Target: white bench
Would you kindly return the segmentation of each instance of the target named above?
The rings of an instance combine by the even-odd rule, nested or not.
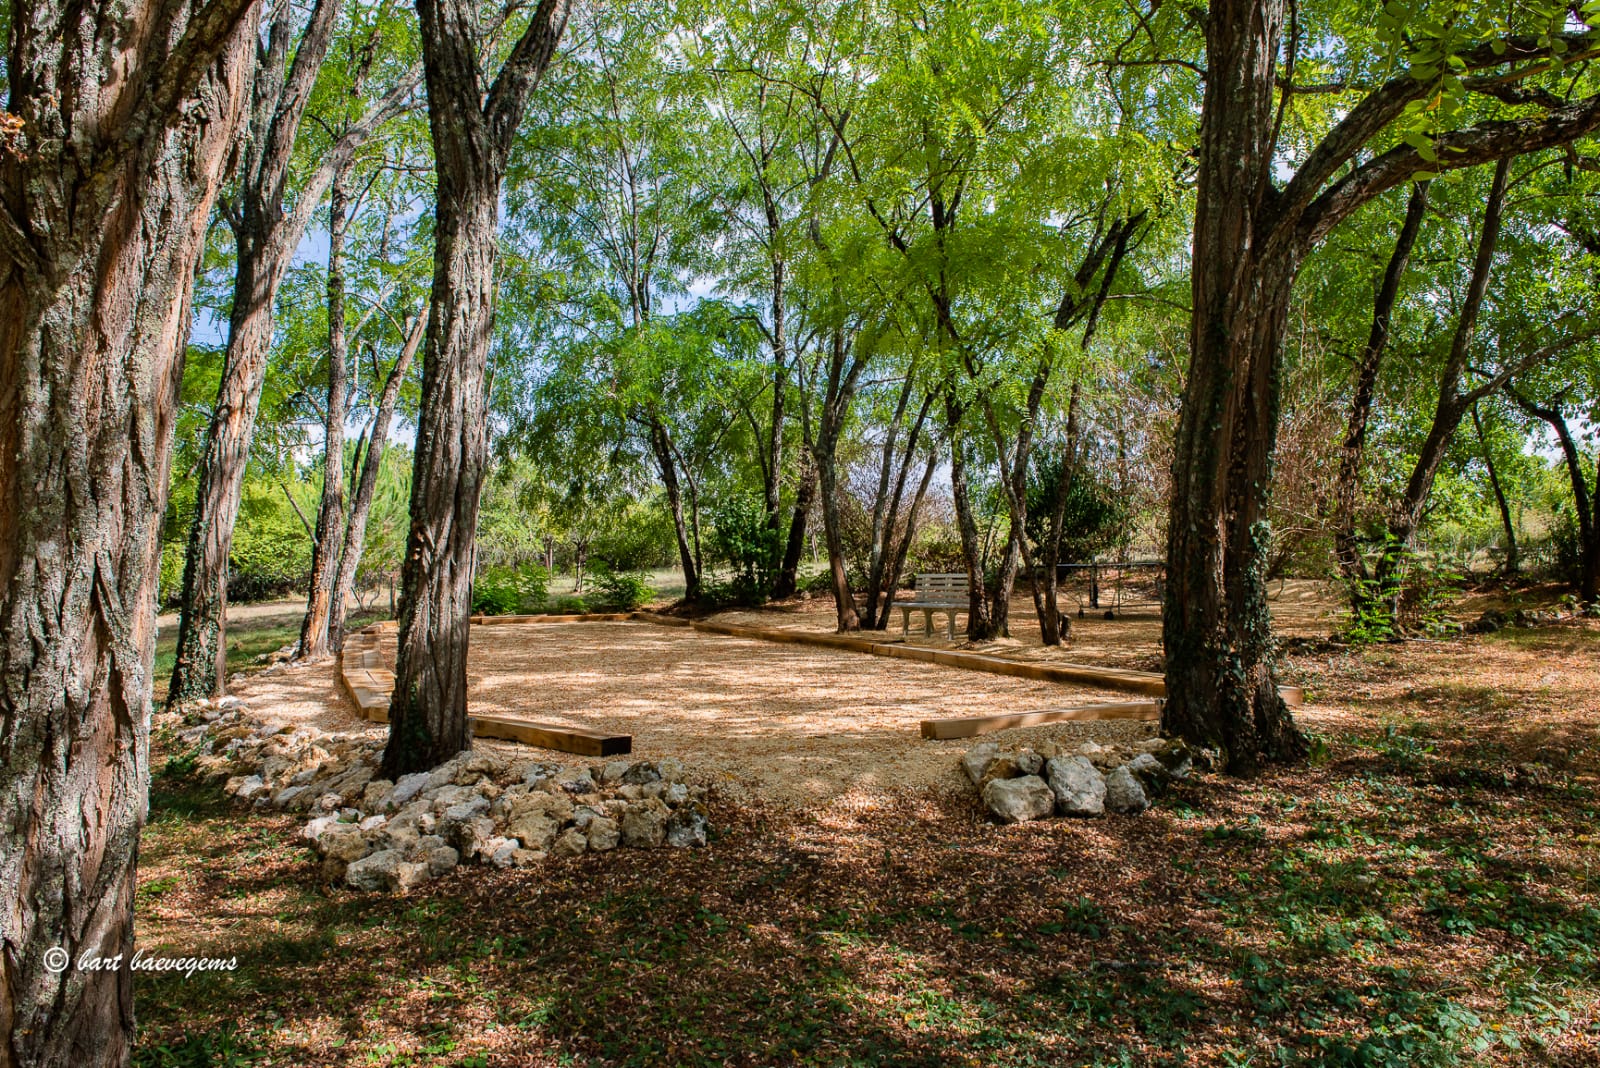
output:
[[[924,631],[931,636],[933,624],[932,620],[935,613],[942,612],[947,615],[949,640],[956,640],[956,613],[970,609],[968,576],[964,573],[923,573],[916,576],[913,600],[896,605],[902,616],[902,633],[909,636],[909,620],[913,612],[921,612],[924,622]]]

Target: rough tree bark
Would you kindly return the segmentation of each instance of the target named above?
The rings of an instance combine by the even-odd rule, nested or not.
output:
[[[1281,343],[1293,281],[1306,255],[1341,221],[1372,198],[1429,170],[1462,168],[1568,142],[1600,126],[1600,95],[1550,106],[1539,114],[1439,133],[1426,159],[1407,144],[1361,160],[1357,155],[1413,103],[1434,92],[1433,82],[1402,72],[1347,109],[1280,188],[1274,179],[1281,107],[1275,95],[1280,82],[1293,85],[1293,50],[1279,69],[1286,0],[1213,0],[1206,13],[1206,77],[1202,110],[1193,251],[1192,294],[1190,363],[1175,440],[1167,554],[1168,583],[1164,619],[1167,694],[1162,728],[1201,745],[1218,747],[1229,770],[1248,774],[1267,762],[1296,759],[1306,746],[1271,678],[1274,653],[1264,580],[1269,533],[1265,519],[1279,409]],[[1529,59],[1594,44],[1585,32],[1538,39],[1516,35],[1475,46],[1457,55],[1466,90],[1500,96],[1519,91],[1515,83],[1548,68]],[[1505,65],[1513,69],[1492,78],[1475,78],[1475,72]]]
[[[323,480],[314,538],[307,608],[302,624],[298,659],[309,660],[327,656],[331,650],[329,642],[332,598],[337,584],[338,551],[341,547],[345,500],[344,437],[348,384],[348,339],[345,320],[344,244],[349,220],[345,170],[336,177],[330,190],[328,273],[326,283],[329,343],[327,405],[325,414]]]
[[[359,471],[340,550],[334,590],[330,605],[329,640],[331,651],[341,651],[345,632],[347,605],[354,590],[360,562],[363,555],[367,526],[385,451],[390,427],[400,391],[425,333],[427,318],[426,313],[416,316],[400,353],[385,380],[372,421],[367,431],[365,447],[357,446],[357,464]]]
[[[432,767],[469,746],[466,676],[477,514],[486,454],[486,361],[493,326],[499,197],[510,149],[530,96],[552,58],[570,12],[572,0],[541,0],[487,91],[479,53],[482,35],[477,6],[464,0],[417,0],[437,178],[434,273],[426,338],[407,545],[403,563],[395,689],[391,699],[389,737],[381,766],[388,778]]]
[[[196,508],[186,548],[176,660],[168,693],[168,706],[221,693],[225,671],[225,623],[229,555],[274,327],[273,316],[277,291],[324,192],[372,131],[401,109],[415,88],[416,79],[404,79],[332,145],[296,195],[292,207],[285,207],[296,136],[333,33],[340,0],[317,0],[290,63],[288,59],[295,15],[291,5],[282,5],[259,55],[236,205],[222,205],[235,237],[236,261],[232,308],[221,382],[197,476]]]
[[[145,819],[159,544],[194,276],[219,178],[248,95],[255,19],[251,0],[169,3],[14,4],[7,66],[12,114],[0,156],[0,820],[6,845],[0,852],[0,1064],[45,1068],[127,1064],[133,1037],[132,912],[138,839]],[[105,971],[76,967],[84,955],[123,962]]]

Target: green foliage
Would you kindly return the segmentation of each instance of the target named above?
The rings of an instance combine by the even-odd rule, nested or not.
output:
[[[282,489],[262,480],[248,482],[244,491],[229,560],[229,600],[240,603],[270,599],[302,590],[309,576],[312,539],[300,517],[283,494]],[[288,489],[304,500],[299,507],[308,514],[313,505],[313,488],[306,484]]]
[[[749,494],[730,497],[711,511],[712,528],[709,545],[713,559],[729,567],[732,573],[727,583],[726,596],[735,603],[752,604],[765,600],[772,585],[782,550],[781,531],[768,527],[762,501]]]
[[[642,576],[622,571],[614,570],[602,560],[591,569],[590,578],[598,594],[594,599],[597,604],[613,611],[630,611],[646,603],[654,596],[654,592]]]
[[[485,615],[500,615],[530,612],[542,606],[547,598],[549,574],[543,567],[538,565],[523,565],[516,567],[486,567],[479,570],[473,585],[473,612]]]
[[[1087,562],[1116,545],[1122,538],[1131,518],[1126,499],[1091,466],[1079,463],[1072,475],[1066,496],[1061,532],[1061,563]],[[1028,514],[1027,533],[1041,553],[1049,531],[1050,521],[1059,502],[1061,465],[1066,461],[1058,453],[1038,456],[1027,487]]]

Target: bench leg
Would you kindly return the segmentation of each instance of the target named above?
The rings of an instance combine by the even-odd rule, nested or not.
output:
[[[948,638],[952,643],[956,641],[956,618],[957,610],[952,609],[947,612],[948,632]]]
[[[933,609],[924,609],[922,613],[923,617],[923,631],[926,636],[931,637],[933,624],[932,624]]]
[[[902,622],[902,633],[904,637],[909,637],[909,623],[910,609],[903,607],[901,608]]]

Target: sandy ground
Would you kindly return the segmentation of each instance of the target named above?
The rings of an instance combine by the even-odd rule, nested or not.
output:
[[[889,790],[964,788],[955,763],[970,742],[921,740],[917,729],[924,718],[1035,711],[1127,697],[1123,695],[879,657],[718,636],[642,623],[504,625],[474,628],[469,666],[473,710],[631,734],[639,758],[679,757],[695,778],[737,797],[755,796],[785,806],[831,805],[870,806]],[[262,714],[327,730],[361,730],[353,709],[334,687],[332,665],[309,665],[250,676],[233,690]],[[1124,721],[1061,724],[1004,733],[1008,745],[1055,739],[1108,741],[1146,736],[1154,725]],[[521,753],[545,752],[518,745]]]
[[[966,616],[958,615],[957,641],[946,641],[943,615],[937,617],[933,636],[921,632],[921,615],[913,616],[910,638],[903,638],[899,610],[894,610],[882,639],[935,647],[967,649],[1026,661],[1083,663],[1153,671],[1160,671],[1161,617],[1154,607],[1132,607],[1112,620],[1103,619],[1103,612],[1085,608],[1085,616],[1078,618],[1078,594],[1088,592],[1071,585],[1063,589],[1059,602],[1070,615],[1071,631],[1067,644],[1057,649],[1041,646],[1037,617],[1027,588],[1020,586],[1010,605],[1010,637],[974,643],[960,635]],[[1336,585],[1322,581],[1290,580],[1272,585],[1269,596],[1275,631],[1281,637],[1326,637],[1337,626],[1342,610]],[[713,617],[723,622],[833,632],[837,624],[832,598],[822,597],[768,608],[725,612]],[[912,594],[903,590],[899,599],[908,601]]]

